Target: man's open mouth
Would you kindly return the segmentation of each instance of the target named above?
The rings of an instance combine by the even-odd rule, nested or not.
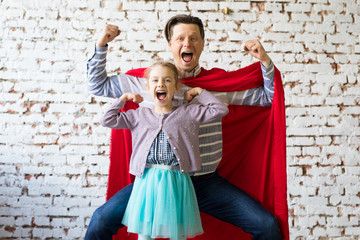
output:
[[[160,91],[156,92],[156,95],[159,101],[164,101],[167,95],[167,93],[163,91]]]
[[[183,52],[181,55],[183,61],[187,63],[190,63],[192,61],[193,57],[193,53],[187,52]]]

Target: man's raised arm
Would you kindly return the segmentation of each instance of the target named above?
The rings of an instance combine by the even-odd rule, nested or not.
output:
[[[275,70],[274,65],[272,61],[270,61],[269,67],[265,67],[261,62],[261,68],[264,81],[264,85],[259,87],[250,89],[243,91],[227,92],[226,97],[228,104],[233,105],[242,105],[265,106],[271,106],[273,100],[274,92],[274,76]]]
[[[120,97],[122,95],[122,91],[119,82],[119,75],[107,76],[106,67],[107,44],[120,34],[120,31],[118,27],[114,25],[107,24],[104,29],[96,44],[95,48],[95,52],[93,56],[88,60],[87,65],[87,69],[88,89],[91,93],[97,96],[100,96],[116,98]]]
[[[260,40],[250,40],[245,42],[243,46],[243,50],[247,51],[254,57],[261,61],[261,68],[264,81],[264,85],[256,88],[249,89],[244,91],[228,92],[226,94],[227,103],[231,105],[244,105],[267,106],[271,106],[274,94],[274,78],[275,70],[274,65],[270,58],[259,41]]]

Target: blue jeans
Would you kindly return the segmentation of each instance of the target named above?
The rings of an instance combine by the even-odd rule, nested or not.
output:
[[[232,224],[239,227],[244,231],[252,234],[252,239],[263,239],[272,240],[281,239],[279,226],[275,217],[264,208],[264,207],[243,191],[233,185],[223,178],[216,172],[206,178],[198,177],[192,177],[193,182],[197,197],[200,211],[201,211],[221,220]],[[85,236],[85,240],[92,240],[97,239],[101,240],[112,239],[112,235],[116,234],[119,228],[123,227],[121,221],[127,205],[128,200],[130,196],[133,184],[131,184],[121,190],[94,212]]]

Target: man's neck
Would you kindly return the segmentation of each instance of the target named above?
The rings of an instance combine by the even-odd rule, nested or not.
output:
[[[199,65],[199,63],[196,67],[189,71],[178,70],[179,74],[179,79],[190,77],[195,77],[200,73],[201,69]]]
[[[185,78],[191,76],[193,76],[193,70],[189,71],[178,70],[179,75],[179,79]]]
[[[180,79],[184,78],[184,76],[188,73],[184,71],[178,69],[178,75],[179,73],[178,78]]]

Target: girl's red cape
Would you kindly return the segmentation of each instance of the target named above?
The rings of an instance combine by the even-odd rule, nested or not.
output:
[[[245,191],[259,202],[278,219],[283,239],[289,240],[286,164],[286,134],[285,115],[284,94],[280,72],[275,67],[275,91],[272,107],[240,106],[229,105],[230,113],[223,118],[223,157],[217,171],[232,183]],[[260,64],[260,61],[249,66],[229,73],[221,69],[202,70],[199,76],[182,79],[182,83],[191,87],[201,87],[210,91],[226,92],[246,90],[263,85],[263,79]],[[133,181],[133,177],[129,173],[129,161],[132,149],[130,130],[112,130],[111,134],[110,155],[110,165],[107,195],[107,199],[111,198],[116,192]],[[246,234],[239,228],[214,218],[206,214],[201,213],[201,217],[205,234],[192,239],[201,240],[208,240],[231,239],[236,240],[251,239],[250,234]],[[120,239],[137,240],[137,234],[128,234],[124,226],[113,239]],[[144,68],[129,71],[127,74],[138,77],[143,77]],[[129,109],[134,109],[139,106],[131,102],[127,102],[126,106],[120,111],[125,111]]]

